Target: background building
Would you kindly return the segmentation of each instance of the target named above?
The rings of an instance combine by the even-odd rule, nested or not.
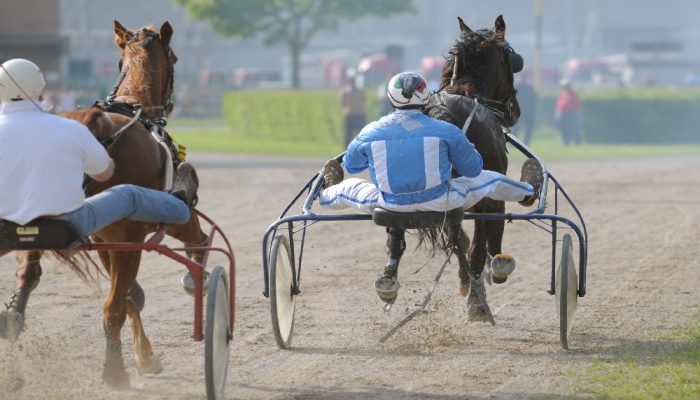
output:
[[[48,84],[57,85],[61,77],[61,60],[68,55],[67,41],[61,36],[61,22],[59,14],[60,0],[35,1],[19,0],[3,0],[0,15],[0,62],[13,58],[22,58],[31,59],[43,68]]]

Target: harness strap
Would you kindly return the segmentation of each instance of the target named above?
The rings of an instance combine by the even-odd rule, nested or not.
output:
[[[163,189],[164,191],[168,191],[172,188],[175,163],[173,159],[173,152],[171,148],[167,142],[163,134],[160,132],[162,128],[157,125],[155,125],[151,128],[150,132],[153,137],[165,151],[166,154],[165,173]]]
[[[469,127],[472,121],[475,114],[476,110],[480,105],[480,104],[476,98],[474,100],[474,106],[463,126],[462,129],[463,134],[466,135]]]
[[[106,102],[111,103],[113,102],[115,98],[120,86],[125,78],[127,73],[129,69],[129,65],[128,64],[123,68],[124,69],[120,68],[121,72],[107,96],[106,98]],[[121,63],[120,66],[121,67]]]
[[[142,109],[137,107],[134,115],[129,122],[109,137],[100,143],[107,149],[115,143],[125,131],[135,124],[136,122],[140,120]]]

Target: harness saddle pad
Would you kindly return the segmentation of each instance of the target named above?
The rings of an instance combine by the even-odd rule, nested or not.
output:
[[[70,249],[80,244],[88,242],[86,238],[81,238],[70,223],[65,221],[44,219],[36,219],[24,225],[19,225],[13,222],[0,219],[0,249],[13,250],[31,250],[35,249],[52,250],[61,250]]]

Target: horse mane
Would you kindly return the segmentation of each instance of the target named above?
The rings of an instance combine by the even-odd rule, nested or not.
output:
[[[117,96],[126,102],[132,104],[141,103],[143,104],[146,99],[149,105],[152,102],[150,90],[151,81],[151,72],[147,62],[147,51],[140,45],[140,41],[128,42],[120,52],[123,68],[128,64],[129,68],[129,72],[126,76],[119,89]],[[153,26],[147,26],[146,29],[152,30]],[[114,42],[117,43],[117,37]]]
[[[446,62],[442,69],[440,87],[444,89],[447,93],[466,95],[469,93],[482,93],[487,92],[489,88],[484,86],[491,84],[485,77],[489,70],[492,66],[483,62],[482,52],[490,46],[497,46],[497,38],[493,31],[489,29],[481,29],[477,31],[462,31],[459,38],[455,41],[445,58]],[[452,84],[452,80],[455,60],[458,60],[457,75],[461,77],[455,83],[459,82],[460,84]]]

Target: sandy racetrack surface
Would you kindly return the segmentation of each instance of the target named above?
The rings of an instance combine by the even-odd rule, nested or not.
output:
[[[292,351],[278,350],[272,333],[268,300],[262,296],[261,237],[265,229],[324,160],[292,159],[196,154],[191,157],[201,178],[200,208],[222,226],[233,242],[238,264],[236,322],[226,397],[246,399],[410,399],[514,398],[570,395],[576,374],[591,363],[633,349],[663,347],[665,335],[698,319],[700,272],[700,158],[687,157],[613,162],[557,163],[548,166],[579,205],[587,221],[590,236],[588,294],[581,299],[571,332],[571,351],[561,350],[553,296],[549,296],[549,234],[523,221],[507,225],[503,249],[517,258],[518,267],[506,284],[486,287],[497,325],[467,322],[466,299],[458,296],[456,264],[448,265],[427,312],[400,329],[386,344],[378,340],[420,303],[441,263],[437,258],[415,275],[410,274],[428,260],[428,252],[415,249],[415,237],[410,236],[399,275],[403,286],[392,312],[386,316],[372,287],[385,262],[383,229],[369,222],[319,223],[311,228],[304,257],[302,295],[298,298]],[[134,371],[129,322],[122,333],[126,363],[131,375],[132,390],[117,391],[103,385],[100,376],[104,354],[102,299],[109,282],[102,280],[102,290],[88,286],[61,264],[45,257],[44,274],[28,305],[26,330],[18,342],[0,341],[0,399],[205,399],[203,343],[192,341],[192,301],[180,288],[179,280],[185,269],[161,256],[146,254],[138,279],[146,291],[146,307],[142,315],[147,332],[166,369],[159,375],[140,376]],[[14,255],[1,257],[0,301],[7,303],[14,285]],[[525,209],[514,203],[508,209],[518,213]],[[516,177],[519,165],[513,165],[511,175]]]

